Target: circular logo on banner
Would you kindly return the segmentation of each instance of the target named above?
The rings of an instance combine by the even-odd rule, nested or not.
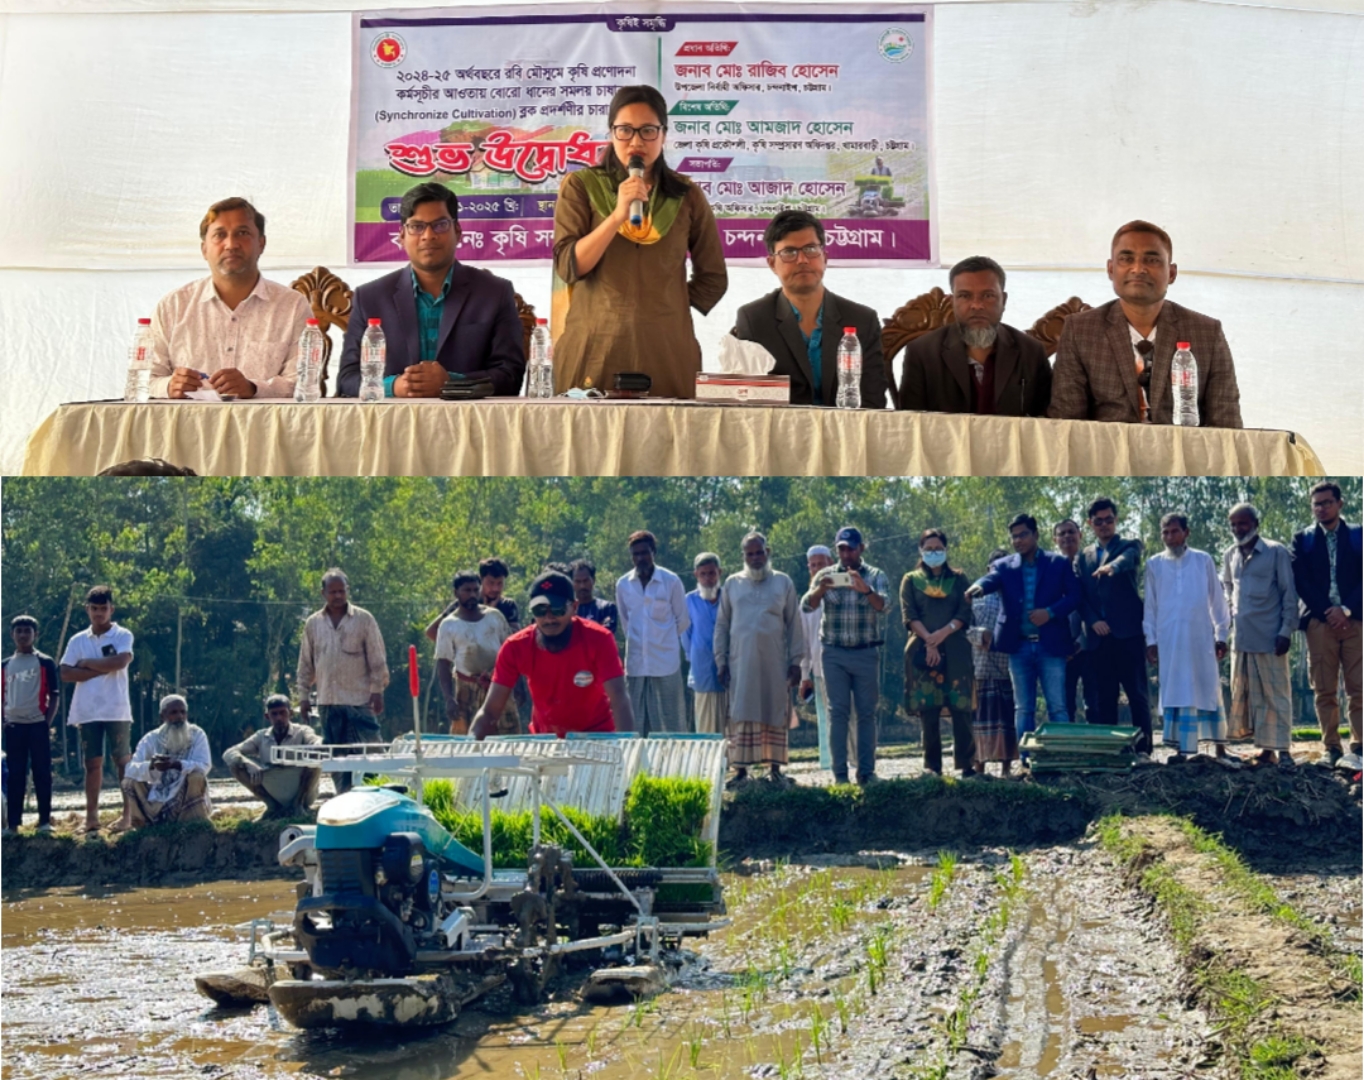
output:
[[[887,28],[881,35],[878,42],[878,50],[883,59],[892,63],[899,63],[909,58],[913,51],[914,46],[911,37],[902,28]]]
[[[591,671],[583,670],[576,673],[573,679],[574,684],[581,689],[590,686],[595,679]]]
[[[376,39],[373,43],[371,49],[371,56],[375,63],[382,67],[393,67],[402,62],[406,54],[406,46],[402,38],[395,34],[386,34]]]

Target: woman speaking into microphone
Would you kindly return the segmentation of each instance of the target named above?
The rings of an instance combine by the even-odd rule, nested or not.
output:
[[[586,385],[609,392],[618,372],[642,372],[651,376],[654,396],[690,398],[695,396],[695,377],[701,368],[701,352],[694,334],[689,307],[708,313],[727,291],[727,275],[714,216],[700,188],[665,164],[667,105],[657,89],[644,85],[620,88],[612,98],[608,113],[609,142],[598,165],[571,173],[563,180],[556,205],[554,245],[556,327],[563,327],[554,345],[555,393]],[[689,278],[686,265],[688,252],[693,260]]]

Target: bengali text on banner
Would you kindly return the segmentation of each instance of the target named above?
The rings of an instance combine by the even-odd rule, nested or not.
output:
[[[608,146],[607,107],[618,87],[643,83],[658,87],[668,102],[666,160],[700,186],[714,209],[726,258],[750,262],[764,257],[763,230],[774,213],[787,208],[807,209],[825,221],[830,257],[869,266],[936,265],[929,89],[931,81],[931,7],[868,4],[833,7],[696,3],[676,12],[635,11],[618,4],[434,9],[403,13],[359,13],[354,17],[351,165],[354,182],[351,231],[353,262],[400,262],[399,205],[404,192],[424,179],[444,182],[458,194],[463,235],[458,257],[471,262],[526,262],[551,258],[554,208],[560,183],[567,173],[596,163]]]

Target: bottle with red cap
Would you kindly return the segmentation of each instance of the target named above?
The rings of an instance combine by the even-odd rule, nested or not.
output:
[[[386,362],[386,341],[381,326],[381,319],[371,318],[362,339],[361,348],[361,381],[358,398],[362,402],[374,402],[383,401],[384,395],[383,381]]]
[[[153,339],[150,318],[140,318],[135,336],[129,350],[129,366],[126,379],[124,400],[128,402],[145,403],[149,400],[150,379],[153,362]]]
[[[1190,348],[1190,343],[1181,341],[1177,345],[1171,364],[1172,418],[1173,425],[1197,427],[1200,423],[1198,400],[1198,373],[1195,359]]]
[[[861,407],[860,387],[862,368],[862,353],[855,327],[845,327],[837,352],[837,374],[838,378],[836,402],[836,406],[841,409],[857,409]]]
[[[320,375],[324,341],[319,322],[316,318],[308,318],[300,339],[296,375],[294,399],[296,403],[313,403],[320,399]]]

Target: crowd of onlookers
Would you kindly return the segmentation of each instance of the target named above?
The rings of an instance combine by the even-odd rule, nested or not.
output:
[[[1147,555],[1139,538],[1121,535],[1119,507],[1108,497],[1093,500],[1082,523],[1066,519],[1051,527],[1049,549],[1034,517],[1020,512],[1008,524],[1012,553],[996,549],[976,579],[952,563],[950,536],[935,526],[921,531],[918,564],[900,580],[899,608],[907,632],[904,708],[921,720],[924,770],[943,773],[942,714],[951,718],[953,764],[964,779],[1011,772],[1028,757],[1019,740],[1037,725],[1039,696],[1049,724],[1076,721],[1137,728],[1138,763],[1149,763],[1155,747],[1149,676],[1158,675],[1157,709],[1169,764],[1184,762],[1206,744],[1211,759],[1231,769],[1260,765],[1294,769],[1289,651],[1294,633],[1303,632],[1326,765],[1341,761],[1339,682],[1345,680],[1354,767],[1361,750],[1361,529],[1343,520],[1340,487],[1324,481],[1310,491],[1313,524],[1283,543],[1259,535],[1260,514],[1247,502],[1228,508],[1228,545],[1219,557],[1190,547],[1187,516],[1171,512],[1161,519],[1160,551]],[[880,658],[893,601],[888,575],[867,560],[868,543],[850,525],[806,553],[810,583],[803,595],[773,563],[766,537],[753,531],[740,543],[741,568],[725,577],[721,555],[701,551],[693,560],[694,590],[656,561],[657,541],[647,530],[629,536],[630,569],[603,598],[591,560],[547,564],[528,587],[528,623],[505,590],[509,567],[496,557],[453,576],[451,601],[428,625],[444,709],[444,737],[609,732],[713,734],[727,738],[732,788],[751,781],[756,770],[782,785],[797,702],[814,700],[821,762],[837,782],[875,783]],[[67,640],[59,663],[37,650],[38,621],[22,614],[11,623],[15,652],[3,662],[7,832],[19,828],[30,771],[37,799],[39,832],[51,831],[51,736],[64,682],[75,684],[65,722],[77,730],[85,766],[86,831],[97,831],[104,756],[112,755],[122,787],[124,813],[111,829],[209,816],[210,743],[179,693],[160,700],[160,724],[132,747],[127,668],[133,658],[134,634],[115,621],[112,589],[98,585],[85,596],[89,626]],[[274,762],[273,747],[379,743],[383,694],[390,678],[383,635],[373,615],[352,603],[346,573],[332,568],[322,578],[323,606],[302,627],[296,680],[297,712],[284,694],[266,698],[264,727],[222,755],[227,770],[278,816],[305,813],[318,795],[319,768]],[[1219,663],[1230,654],[1230,707],[1225,707]],[[1251,739],[1254,757],[1233,754],[1231,741]],[[351,773],[334,773],[338,793],[351,787]]]

